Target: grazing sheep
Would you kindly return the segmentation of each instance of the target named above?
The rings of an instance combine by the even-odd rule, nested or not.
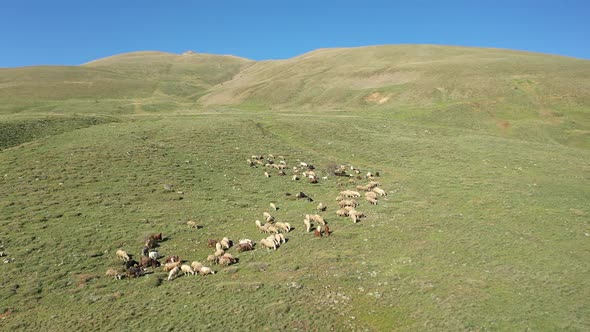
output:
[[[317,211],[322,212],[322,211],[326,211],[327,207],[326,205],[325,205],[321,202],[320,202],[317,207],[317,209],[316,207]]]
[[[192,220],[188,220],[186,224],[187,224],[188,228],[194,229],[198,229],[199,228],[196,222]]]
[[[276,245],[274,241],[270,241],[264,238],[262,240],[261,238],[260,242],[259,242],[261,246],[266,248],[268,249],[272,249],[276,250],[277,249]]]
[[[111,277],[115,279],[116,280],[120,280],[123,278],[123,274],[120,272],[114,269],[108,269],[105,274],[107,277]]]
[[[210,249],[211,248],[215,247],[218,241],[213,239],[208,239],[207,241],[207,245]]]
[[[224,266],[226,266],[237,263],[237,259],[232,256],[231,254],[227,253],[220,257],[219,260],[218,264]]]
[[[233,242],[226,237],[224,237],[219,243],[223,249],[229,249],[231,247],[232,243]]]
[[[292,178],[293,182],[294,181],[300,180],[299,179],[298,175],[293,175]]]
[[[275,235],[269,235],[266,239],[267,241],[274,242],[276,246],[279,246],[280,242],[276,240]]]
[[[270,207],[275,211],[277,211],[278,210],[275,204],[274,203],[270,203]]]
[[[373,191],[368,191],[370,192],[366,192],[365,195],[366,198],[371,198],[376,199],[378,194]]]
[[[266,220],[266,222],[270,222],[274,221],[274,217],[267,212],[263,212],[263,215]]]
[[[148,256],[149,252],[149,248],[146,246],[145,245],[142,249],[141,254],[141,256],[146,257]]]
[[[289,223],[278,222],[274,224],[276,225],[275,226],[278,230],[283,231],[288,233],[291,229],[291,228]]]
[[[265,227],[260,224],[262,223],[258,220],[256,220],[255,223],[257,227],[260,231],[261,232],[263,233],[267,231]]]
[[[286,173],[285,172],[281,170],[282,171],[280,171],[276,174],[279,176],[286,176]]]
[[[253,244],[251,243],[239,243],[237,247],[238,252],[248,251],[253,250]]]
[[[239,242],[239,244],[250,243],[248,244],[253,244],[253,241],[250,239],[240,239]]]
[[[304,162],[300,162],[300,166],[303,167],[308,167],[308,164]]]
[[[317,237],[321,237],[322,235],[322,233],[321,226],[317,226],[317,227],[314,231],[314,236]]]
[[[380,196],[386,196],[387,194],[384,190],[378,187],[376,187],[371,190],[376,193]]]
[[[247,159],[246,161],[248,165],[252,167],[256,165],[255,164],[251,159]]]
[[[181,262],[171,262],[173,263],[168,263],[164,264],[163,270],[166,272],[173,270],[175,268],[179,267],[181,264]]]
[[[370,197],[366,197],[366,200],[371,204],[376,205],[378,204],[378,200],[374,198]]]
[[[181,270],[180,267],[177,266],[172,269],[171,269],[169,273],[168,278],[167,280],[170,281],[177,277]]]
[[[362,196],[358,192],[350,190],[340,191],[340,196],[344,197],[355,198]]]
[[[203,266],[196,272],[201,275],[215,274],[215,270],[214,272],[210,267],[204,266]]]
[[[207,261],[210,262],[214,263],[215,265],[218,261],[218,257],[214,255],[208,255],[207,257]]]
[[[149,258],[156,260],[160,258],[159,252],[157,251],[150,251],[148,255]]]
[[[271,224],[266,224],[265,226],[268,234],[274,234],[279,233],[279,232],[278,228]]]
[[[345,209],[340,209],[336,211],[336,214],[341,217],[345,217],[349,216],[349,211]]]
[[[311,221],[307,218],[305,218],[303,222],[306,227],[306,232],[310,232],[311,226]]]
[[[354,210],[349,211],[349,215],[352,221],[355,223],[359,222],[361,218],[365,217],[365,215],[364,213],[353,209]]]
[[[264,176],[267,178],[270,178],[270,174],[268,172],[264,172]]]
[[[195,272],[192,267],[186,264],[183,264],[180,268],[182,269],[180,270],[184,273],[185,277],[187,274],[194,275],[195,273]]]
[[[274,235],[275,239],[275,240],[279,242],[279,244],[284,244],[286,241],[286,239],[283,234],[279,233],[278,233]]]
[[[130,259],[130,258],[127,252],[121,249],[120,249],[116,251],[116,256],[120,259],[124,261],[129,261]]]
[[[368,187],[370,186],[364,185],[359,185],[355,187],[357,188],[356,189],[363,191],[368,191],[372,189]]]
[[[220,248],[221,249],[217,249],[214,253],[213,255],[217,257],[219,257],[223,256],[225,252],[224,250]]]
[[[317,184],[318,182],[317,178],[315,177],[310,177],[309,179],[309,183],[313,184]]]
[[[200,262],[196,261],[192,261],[194,262],[191,262],[191,267],[193,270],[194,271],[198,273],[198,272],[203,266]]]
[[[359,205],[357,201],[353,199],[348,199],[350,200],[343,200],[339,202],[339,205],[342,209],[343,208],[347,206],[357,207]]]
[[[366,185],[371,189],[372,189],[381,185],[380,182],[375,181],[371,181]]]
[[[326,223],[324,219],[321,215],[315,214],[313,215],[306,215],[306,219],[308,219],[315,222],[319,223],[323,225],[327,224]]]

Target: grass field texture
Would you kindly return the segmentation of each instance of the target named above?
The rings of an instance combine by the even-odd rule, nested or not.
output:
[[[584,331],[590,329],[590,209],[590,153],[586,61],[575,78],[578,86],[571,89],[551,78],[507,81],[519,88],[487,95],[476,85],[470,96],[453,94],[447,85],[441,91],[412,76],[403,76],[409,86],[355,87],[353,92],[336,86],[334,100],[345,100],[334,107],[313,104],[322,98],[312,88],[282,100],[287,88],[268,98],[264,84],[241,91],[240,75],[284,75],[279,63],[262,64],[232,57],[219,64],[225,72],[212,74],[206,68],[188,76],[196,94],[179,92],[173,97],[153,81],[170,80],[186,67],[185,59],[156,54],[160,62],[173,62],[172,67],[117,65],[110,58],[80,67],[108,81],[115,74],[140,87],[76,99],[58,85],[62,97],[46,99],[41,93],[30,98],[14,96],[1,89],[24,79],[0,81],[0,252],[5,254],[0,265],[0,330],[109,330],[138,329],[158,330],[441,331]],[[212,266],[218,274],[206,276],[182,276],[170,282],[161,268],[137,279],[114,280],[105,276],[105,270],[122,266],[114,252],[121,248],[138,257],[146,235],[162,232],[166,239],[159,248],[160,253],[203,262],[213,250],[207,247],[207,239],[263,239],[254,223],[266,211],[295,227],[278,250],[257,249],[242,253],[229,249],[240,261],[229,267]],[[361,198],[359,208],[368,216],[357,224],[336,215],[338,192],[369,182],[365,179],[336,177],[329,171],[336,165],[349,165],[380,174],[377,179],[388,195],[373,206]],[[303,161],[313,164],[322,178],[318,184],[291,180],[291,170],[282,178],[263,166],[250,167],[245,160],[255,154],[284,156],[290,168]],[[303,218],[321,202],[329,206],[323,214],[334,234],[319,239],[304,230]],[[322,50],[287,61],[317,61],[320,68],[340,51]],[[350,52],[351,59],[392,56],[393,49]],[[230,95],[236,98],[226,105],[206,103]],[[293,198],[301,190],[313,198],[314,203]],[[562,68],[572,71],[578,60],[564,60]],[[394,103],[378,101],[396,94],[405,97]],[[543,92],[559,84],[553,91],[563,99],[552,99]],[[433,58],[431,47],[412,51]],[[473,55],[451,55],[471,58],[491,53],[475,50]],[[202,228],[188,229],[186,221],[195,220]],[[553,66],[562,61],[537,55]],[[311,84],[324,82],[319,72]],[[497,56],[522,56],[498,51]],[[270,211],[271,201],[280,209]]]

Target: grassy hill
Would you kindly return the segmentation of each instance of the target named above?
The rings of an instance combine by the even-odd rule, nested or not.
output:
[[[79,66],[0,69],[0,253],[0,327],[7,330],[118,330],[126,328],[164,330],[356,330],[385,331],[588,330],[590,326],[590,241],[589,138],[588,61],[503,50],[410,45],[318,50],[289,60],[258,62],[212,55],[145,52],[118,55]],[[167,239],[159,247],[160,254],[204,262],[213,249],[207,247],[207,239],[262,239],[254,223],[266,211],[295,227],[278,250],[257,249],[242,253],[229,249],[240,261],[231,267],[212,266],[218,274],[207,276],[182,276],[171,282],[160,268],[138,279],[114,280],[105,276],[105,270],[122,266],[114,252],[121,248],[138,257],[145,235],[162,232]],[[369,182],[362,174],[379,171],[378,181],[388,194],[373,205],[360,197],[358,209],[367,215],[359,224],[336,216],[338,192]],[[321,201],[329,206],[323,214],[334,234],[319,239],[304,230],[303,218]],[[286,177],[265,166],[250,167],[245,160],[254,154],[283,156],[289,166]],[[302,161],[312,163],[321,177],[319,184],[291,180],[292,168]],[[350,178],[332,175],[334,165],[353,165],[363,172]],[[300,190],[314,198],[312,203],[294,198]],[[186,220],[195,220],[202,228],[188,229]],[[269,202],[275,202],[279,211],[270,211]]]

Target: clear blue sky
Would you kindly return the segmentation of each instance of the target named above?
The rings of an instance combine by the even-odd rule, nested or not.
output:
[[[142,50],[157,50],[178,53],[188,50],[219,54],[232,54],[256,60],[289,58],[317,48],[357,46],[384,44],[437,44],[493,47],[525,50],[590,59],[590,0],[501,0],[361,1],[310,1],[306,0],[292,1],[271,0],[267,1],[229,0],[188,1],[182,0],[0,0],[0,67],[9,67],[46,64],[61,64],[74,65],[114,54]]]

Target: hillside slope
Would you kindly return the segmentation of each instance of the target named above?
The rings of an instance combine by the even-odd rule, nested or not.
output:
[[[243,71],[232,80],[214,88],[210,94],[202,98],[203,103],[208,104],[256,102],[269,106],[348,107],[406,104],[423,105],[467,101],[481,101],[485,103],[533,103],[550,105],[555,103],[588,104],[590,100],[590,61],[540,54],[493,49],[423,45],[397,45],[334,49],[321,49],[287,60],[259,62]]]
[[[160,52],[135,52],[112,56],[75,67],[37,67],[0,69],[0,114],[24,113],[63,114],[80,113],[126,115],[164,114],[176,111],[190,112],[221,109],[291,111],[366,110],[393,113],[399,120],[479,131],[510,138],[588,148],[590,140],[590,61],[564,57],[499,49],[422,45],[388,45],[352,48],[319,49],[290,59],[258,62],[236,57],[187,52],[180,55]]]
[[[229,56],[198,54],[190,52],[180,55],[160,52],[136,52],[113,56],[88,63],[81,66],[48,66],[0,69],[0,113],[29,112],[71,112],[71,110],[113,113],[130,113],[137,109],[136,105],[147,104],[160,105],[164,104],[189,103],[193,102],[202,95],[212,86],[229,79],[243,68],[252,63],[250,60]]]

